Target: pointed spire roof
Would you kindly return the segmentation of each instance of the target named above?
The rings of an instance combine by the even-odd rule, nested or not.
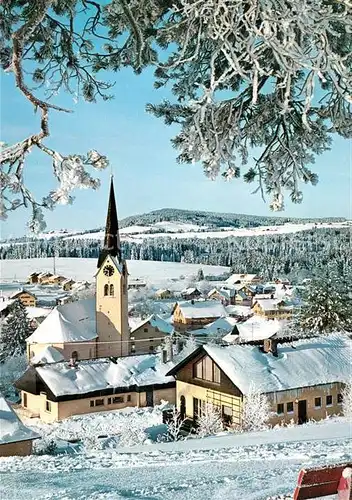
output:
[[[110,190],[108,208],[105,230],[104,245],[99,255],[98,264],[98,268],[101,266],[107,255],[116,256],[120,263],[122,259],[121,252],[121,246],[116,205],[114,190],[113,177],[111,177]]]

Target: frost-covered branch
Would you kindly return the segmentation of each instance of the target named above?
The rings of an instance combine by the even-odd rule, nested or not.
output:
[[[249,390],[244,399],[242,418],[242,428],[247,431],[257,431],[265,429],[267,426],[268,421],[270,417],[270,405],[266,395],[260,392],[260,391],[253,382],[250,385]]]

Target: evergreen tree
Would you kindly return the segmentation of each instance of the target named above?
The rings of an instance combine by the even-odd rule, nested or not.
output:
[[[197,279],[196,279],[199,283],[199,281],[203,281],[204,279],[204,273],[201,267],[198,271],[197,275]]]
[[[347,275],[341,276],[337,274],[336,267],[328,266],[326,272],[320,276],[313,278],[303,296],[304,304],[297,319],[297,325],[303,332],[315,334],[327,334],[332,332],[345,331],[352,332],[352,298],[350,293],[348,293],[348,279]]]
[[[32,332],[25,307],[18,299],[13,305],[11,312],[2,326],[0,337],[0,362],[4,362],[7,358],[11,357],[19,356],[25,353],[26,349],[26,340]]]

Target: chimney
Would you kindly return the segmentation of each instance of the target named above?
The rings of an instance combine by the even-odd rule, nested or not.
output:
[[[176,354],[179,354],[181,351],[183,347],[183,343],[181,338],[177,338],[176,341]]]
[[[277,339],[276,339],[270,338],[272,339],[265,339],[263,349],[264,353],[270,353],[274,356],[277,357],[278,355],[277,345],[278,343]]]
[[[162,352],[162,362],[165,363],[167,362],[168,354],[166,349],[163,349]]]
[[[173,345],[172,338],[168,338],[166,341],[167,361],[172,361],[173,357]]]
[[[69,367],[72,368],[77,368],[78,364],[77,362],[77,358],[70,358],[70,360],[68,364]]]

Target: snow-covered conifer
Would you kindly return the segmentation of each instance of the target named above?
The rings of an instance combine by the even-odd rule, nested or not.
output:
[[[196,277],[197,282],[205,280],[204,279],[204,273],[202,269],[203,268],[200,268],[197,273],[197,279]]]
[[[21,356],[26,350],[26,343],[25,341],[32,332],[28,318],[27,312],[25,307],[18,299],[13,305],[10,313],[6,319],[6,321],[2,326],[0,334],[0,362],[4,362],[7,358]]]
[[[242,428],[247,431],[253,431],[262,430],[267,427],[267,423],[270,417],[270,404],[265,394],[260,393],[260,391],[253,382],[250,385],[249,390],[244,399],[242,417]]]
[[[198,417],[197,422],[198,426],[197,430],[197,434],[201,437],[213,435],[223,430],[223,424],[220,409],[216,406],[211,403],[205,403],[200,416]]]

